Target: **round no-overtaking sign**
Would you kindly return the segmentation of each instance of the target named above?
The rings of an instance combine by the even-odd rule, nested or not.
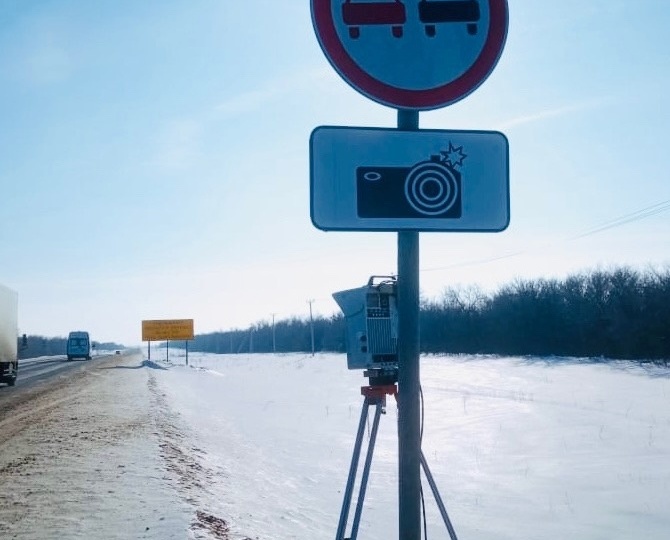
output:
[[[419,110],[435,109],[449,105],[467,96],[485,80],[495,67],[504,47],[508,23],[507,0],[311,0],[313,25],[322,49],[335,70],[356,90],[375,101],[392,107]]]

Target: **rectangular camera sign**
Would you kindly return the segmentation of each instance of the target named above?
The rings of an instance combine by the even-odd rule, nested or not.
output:
[[[323,230],[382,231],[406,230],[456,232],[500,232],[509,225],[509,150],[507,138],[500,132],[440,130],[403,131],[395,129],[337,127],[323,126],[313,130],[310,141],[311,220],[316,227]]]

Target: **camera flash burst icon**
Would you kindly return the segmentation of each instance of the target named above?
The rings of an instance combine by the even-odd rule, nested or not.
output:
[[[443,156],[441,160],[446,166],[454,168],[458,167],[462,167],[464,161],[467,157],[467,154],[463,153],[463,146],[454,146],[450,140],[448,149],[439,153]]]

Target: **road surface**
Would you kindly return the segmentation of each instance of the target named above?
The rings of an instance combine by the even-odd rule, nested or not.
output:
[[[0,385],[0,403],[9,395],[16,393],[23,393],[27,388],[31,388],[40,383],[51,381],[61,377],[66,377],[75,372],[88,370],[91,365],[95,365],[99,362],[110,358],[111,354],[100,354],[102,355],[92,357],[91,361],[85,360],[68,361],[65,355],[25,359],[21,359],[19,363],[19,377],[16,383],[18,387],[12,388],[6,386]]]
[[[177,539],[233,539],[225,521],[211,514],[197,497],[207,478],[200,478],[196,450],[184,434],[177,412],[172,411],[162,395],[154,374],[161,367],[143,359],[139,353],[99,356],[89,361],[67,361],[64,356],[21,361],[16,387],[0,387],[0,538],[28,540],[60,539],[143,539],[154,540]]]

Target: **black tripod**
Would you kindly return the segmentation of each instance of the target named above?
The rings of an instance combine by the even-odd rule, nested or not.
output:
[[[364,397],[363,405],[346,486],[337,532],[336,540],[356,540],[358,532],[374,449],[381,414],[385,414],[386,400],[387,395],[397,396],[398,389],[396,384],[361,386],[361,393]],[[364,433],[369,407],[375,405],[375,414],[373,422],[360,484],[358,497],[350,536],[345,537],[354,486],[357,474]],[[447,512],[425,458],[422,450],[420,463],[432,491],[451,540],[458,540],[449,518]]]

